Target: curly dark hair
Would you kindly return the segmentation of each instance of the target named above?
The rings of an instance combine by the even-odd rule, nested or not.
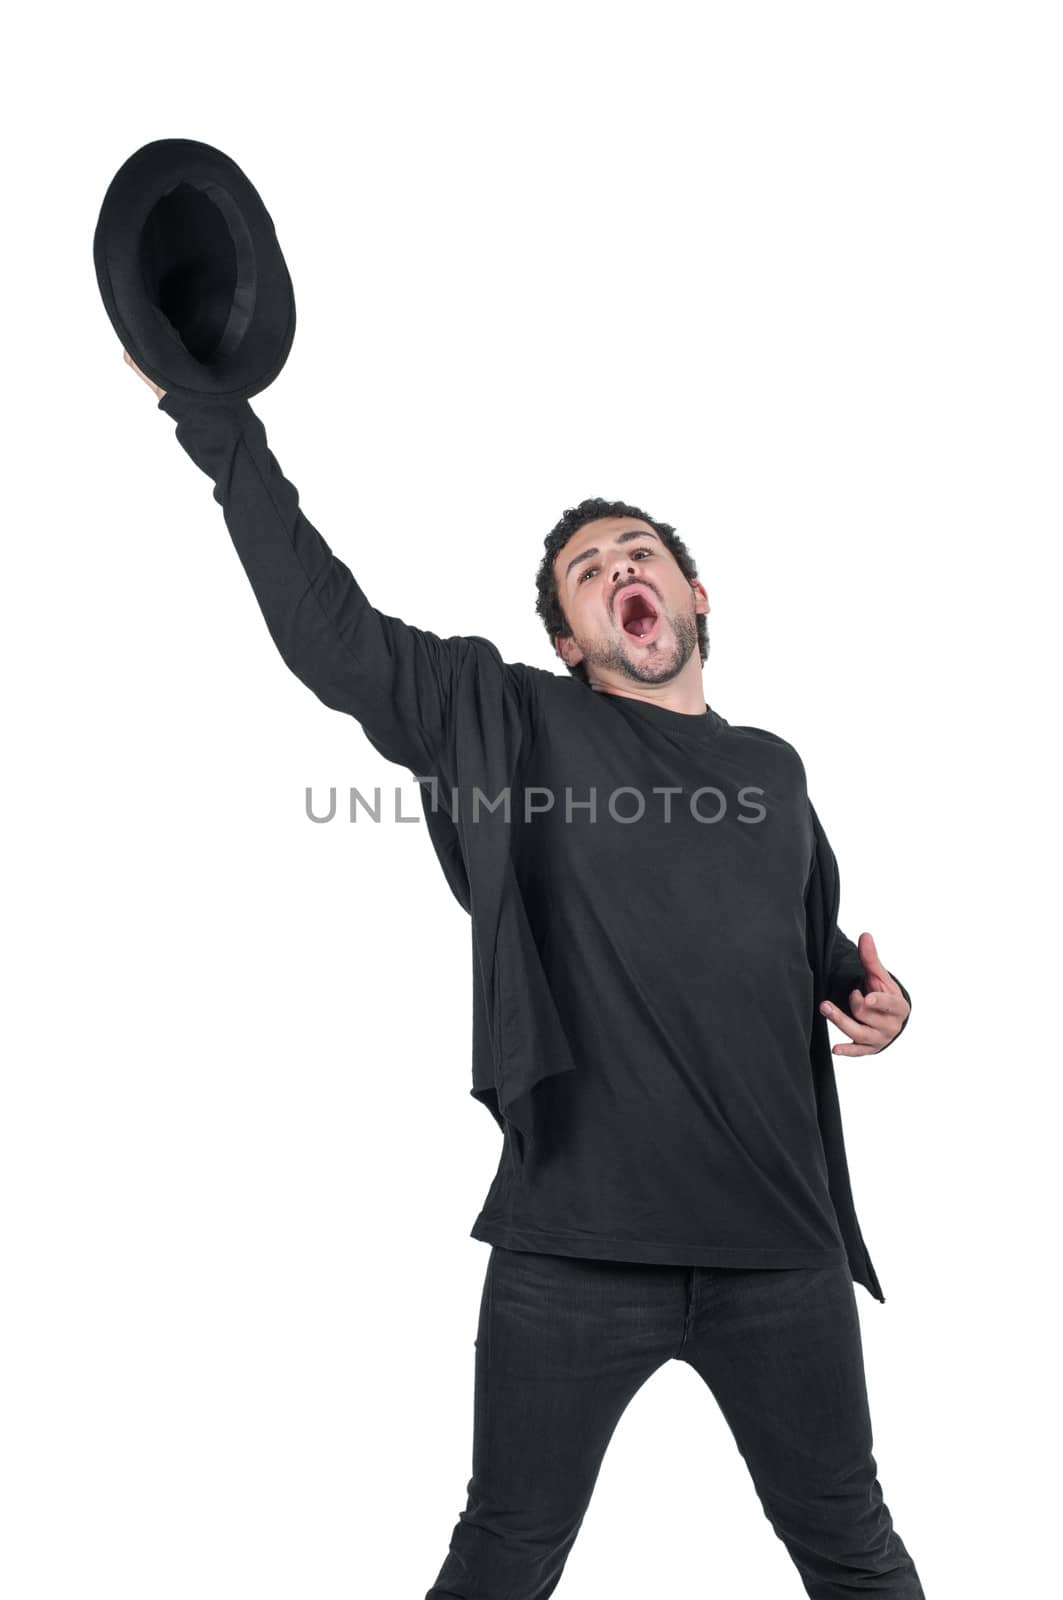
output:
[[[698,577],[696,564],[684,542],[671,525],[657,521],[639,508],[621,501],[608,501],[598,497],[584,500],[576,507],[567,509],[545,540],[543,557],[536,576],[537,597],[536,610],[543,622],[553,648],[556,635],[571,637],[571,630],[563,613],[554,572],[554,561],[569,539],[588,522],[607,517],[634,517],[646,522],[652,527],[672,554],[688,582]],[[707,620],[704,614],[698,614],[696,620],[700,656],[703,666],[708,656]],[[590,681],[583,661],[572,666],[565,662],[568,672],[586,683]]]

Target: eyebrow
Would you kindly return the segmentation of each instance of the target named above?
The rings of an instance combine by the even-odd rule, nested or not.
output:
[[[624,530],[617,537],[615,542],[619,544],[627,543],[634,540],[657,539],[657,535],[648,529]],[[598,547],[591,547],[573,559],[566,566],[564,576],[566,580],[574,568],[590,559],[599,555],[600,551]]]

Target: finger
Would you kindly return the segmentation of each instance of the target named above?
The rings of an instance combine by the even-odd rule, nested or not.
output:
[[[873,936],[868,932],[864,932],[859,935],[858,948],[860,958],[869,974],[873,974],[882,979],[888,979],[889,975],[879,956]]]
[[[853,1043],[833,1045],[831,1053],[857,1056],[876,1053],[886,1047],[899,1033],[901,1024],[896,1014],[876,1016],[874,1009],[867,1006],[867,998],[854,989],[851,995],[851,1005],[866,1021],[850,1017],[835,1007],[831,1007],[832,1017],[838,1027],[850,1037]]]
[[[862,1020],[867,1020],[872,1027],[879,1021],[889,1019],[889,1023],[895,1022],[899,1027],[910,1010],[908,1003],[900,993],[876,991],[861,997],[862,1006],[858,1014]]]
[[[867,975],[867,986],[875,991],[901,996],[902,992],[896,981],[883,963],[877,951],[873,937],[869,932],[860,935],[859,950]]]
[[[878,1030],[859,1020],[855,1014],[848,1014],[834,1005],[825,1005],[823,1014],[855,1042],[872,1044],[879,1048],[884,1041],[884,1036],[878,1036]],[[855,1008],[856,997],[862,998],[856,990],[849,998]]]
[[[867,974],[868,986],[878,991],[900,995],[901,991],[895,980],[882,962],[870,933],[861,933],[858,946],[861,960]]]
[[[882,1049],[898,1035],[904,1018],[896,1011],[886,1011],[881,1008],[888,1003],[892,1004],[893,998],[880,995],[873,1001],[855,988],[850,995],[850,1015],[835,1008],[831,1019],[856,1042],[873,1049]],[[901,1002],[907,1012],[907,1002]]]
[[[879,992],[866,995],[855,989],[850,996],[851,1011],[856,1021],[869,1031],[870,1037],[864,1042],[873,1043],[876,1035],[878,1040],[878,1048],[883,1048],[899,1033],[909,1007],[902,996],[889,995]]]

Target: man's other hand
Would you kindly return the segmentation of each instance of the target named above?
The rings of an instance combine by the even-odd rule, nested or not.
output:
[[[821,1003],[820,1010],[825,1017],[836,1024],[854,1042],[849,1044],[835,1044],[832,1048],[833,1053],[854,1056],[876,1053],[890,1043],[900,1031],[911,1009],[897,984],[880,960],[871,933],[865,932],[859,936],[858,950],[866,975],[867,995],[854,988],[850,993],[851,1016],[826,1000]]]

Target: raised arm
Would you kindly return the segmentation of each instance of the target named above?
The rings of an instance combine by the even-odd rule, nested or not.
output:
[[[274,643],[288,668],[328,706],[356,718],[375,747],[386,757],[420,775],[431,772],[444,740],[453,684],[469,641],[461,636],[441,638],[374,609],[350,571],[303,514],[295,486],[287,480],[269,448],[263,424],[245,399],[189,399],[164,393],[157,406],[177,422],[177,441],[214,484],[213,491]]]

